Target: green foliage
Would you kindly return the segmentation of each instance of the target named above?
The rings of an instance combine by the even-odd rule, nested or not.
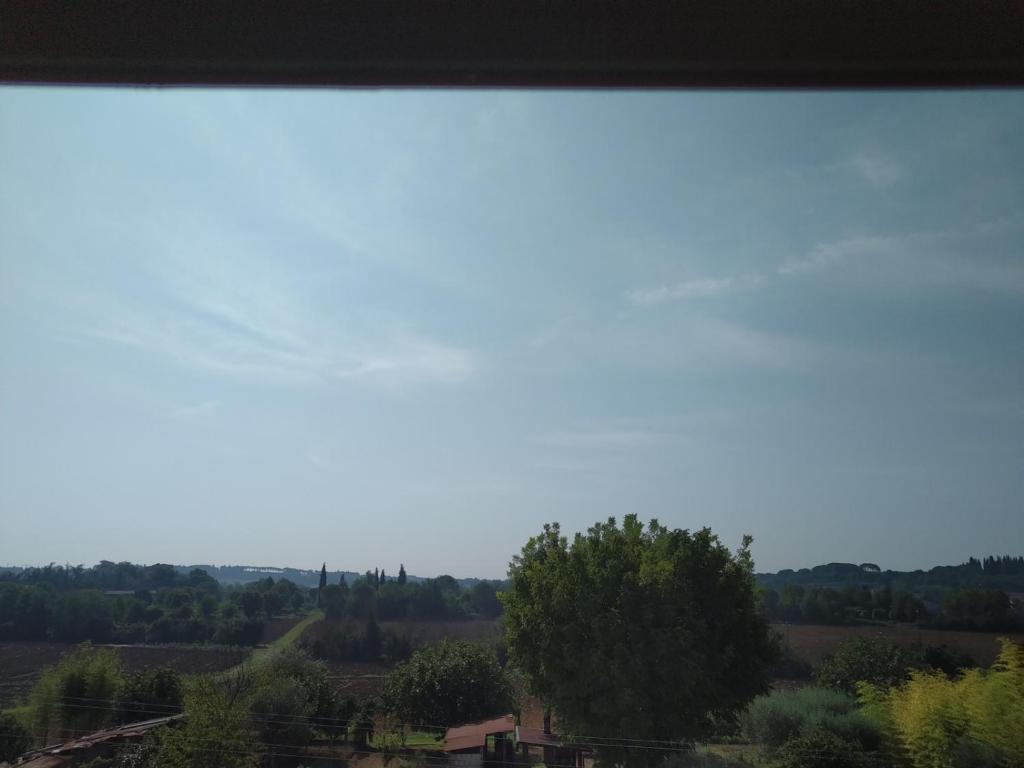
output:
[[[115,710],[114,703],[123,683],[122,665],[115,651],[108,648],[96,648],[86,643],[64,657],[56,667],[45,669],[30,695],[33,729],[43,743],[52,737],[62,737],[68,734],[93,731],[109,725],[114,720]]]
[[[9,713],[0,712],[0,762],[12,762],[20,755],[29,749],[31,742],[30,733],[15,716]]]
[[[116,708],[116,718],[119,722],[126,723],[174,714],[180,711],[183,703],[183,689],[181,675],[168,666],[153,669],[137,672],[125,678],[118,693]]]
[[[1024,646],[1005,640],[999,658],[989,671],[969,670],[960,678],[951,679],[939,672],[912,671],[909,681],[890,689],[866,684],[861,685],[859,693],[865,711],[890,738],[895,752],[906,754],[913,768],[957,768],[987,764],[1019,767],[1024,765]]]
[[[223,588],[201,568],[183,576],[170,566],[141,567],[126,563],[103,562],[91,569],[53,567],[28,569],[16,575],[0,573],[0,639],[112,642],[117,643],[204,643],[214,639],[221,643],[257,643],[262,636],[262,621],[286,609],[300,609],[308,605],[307,593],[288,580],[265,579],[243,587]],[[240,624],[225,625],[242,612],[250,622],[261,623],[253,633]]]
[[[1003,631],[1015,629],[1020,623],[1013,613],[1009,597],[1004,591],[993,589],[960,589],[948,593],[942,603],[942,611],[945,625],[952,628],[988,631]]]
[[[344,707],[329,683],[326,668],[322,662],[313,661],[300,649],[286,648],[270,655],[259,669],[250,708],[254,724],[262,741],[266,743],[301,748],[311,742],[316,730],[321,730],[333,739],[339,734],[341,729],[333,720],[344,712]]]
[[[834,654],[824,660],[815,673],[815,678],[819,685],[852,694],[857,691],[857,683],[865,682],[886,687],[898,684],[907,679],[911,670],[922,668],[924,664],[919,652],[900,646],[890,640],[855,637],[844,642]]]
[[[631,514],[620,529],[613,518],[595,526],[568,545],[557,524],[545,526],[543,534],[531,539],[512,563],[510,589],[502,595],[511,661],[527,675],[531,690],[556,711],[560,729],[572,734],[664,740],[693,740],[708,736],[718,724],[734,717],[754,696],[767,690],[769,665],[777,658],[778,648],[756,608],[748,536],[735,556],[706,528],[695,533],[667,529],[654,521],[646,528]],[[598,757],[603,762],[650,762],[651,750],[600,747]]]
[[[756,697],[740,718],[744,736],[751,742],[765,745],[770,750],[777,749],[791,739],[808,733],[814,728],[823,728],[866,749],[878,749],[882,736],[878,727],[857,711],[857,700],[852,696],[824,688],[806,687],[791,691],[773,691],[770,695]]]
[[[489,618],[495,618],[501,614],[502,609],[493,583],[486,581],[479,581],[470,590],[469,600],[473,608],[479,615]]]
[[[382,629],[372,617],[360,627],[359,622],[335,623],[328,623],[322,626],[314,636],[303,638],[300,645],[315,658],[339,661],[400,661],[408,658],[412,652],[412,645],[409,637],[389,629]]]
[[[179,727],[161,729],[159,733],[159,746],[154,763],[165,768],[255,768],[258,764],[259,744],[249,723],[249,709],[252,681],[245,678],[245,673],[241,671],[227,679],[216,679],[209,677],[197,677],[189,686],[185,696],[185,720]]]
[[[344,617],[347,597],[346,592],[342,590],[339,585],[328,585],[321,591],[320,600],[320,605],[328,620],[337,620]]]
[[[776,768],[874,768],[877,764],[877,755],[866,753],[859,743],[844,738],[824,726],[817,726],[787,741],[777,755]]]
[[[514,703],[511,681],[498,664],[492,652],[476,644],[445,639],[439,644],[419,650],[387,676],[385,683],[385,704],[391,715],[403,724],[454,725],[510,711]]]

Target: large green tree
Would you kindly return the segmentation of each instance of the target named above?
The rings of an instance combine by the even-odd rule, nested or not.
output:
[[[390,713],[403,723],[450,726],[509,712],[514,702],[512,684],[491,650],[472,643],[444,639],[441,643],[419,650],[407,661],[397,666],[387,677],[385,683],[385,701]]]
[[[709,531],[670,530],[654,520],[645,528],[635,515],[628,515],[620,528],[613,517],[568,542],[556,524],[546,525],[542,534],[530,539],[510,567],[510,588],[503,593],[508,648],[515,665],[526,674],[532,691],[555,711],[558,729],[568,735],[605,738],[605,744],[628,744],[616,740],[691,741],[708,736],[717,722],[732,719],[749,700],[769,687],[768,667],[779,651],[757,609],[749,536],[734,555]],[[635,743],[631,746],[598,746],[599,757],[606,763],[648,764],[664,758],[664,752]]]

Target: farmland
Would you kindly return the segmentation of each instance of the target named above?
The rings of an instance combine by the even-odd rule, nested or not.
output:
[[[1002,636],[1007,636],[1018,642],[1024,641],[1024,634],[970,632],[921,628],[908,624],[829,626],[772,624],[773,628],[787,641],[797,657],[814,665],[820,662],[822,658],[834,652],[843,641],[851,637],[884,638],[902,645],[911,645],[918,642],[928,645],[945,645],[956,648],[970,655],[975,661],[983,666],[991,665],[999,650],[997,639]]]

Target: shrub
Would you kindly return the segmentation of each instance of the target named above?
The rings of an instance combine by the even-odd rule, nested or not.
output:
[[[940,672],[912,672],[910,681],[890,689],[863,684],[860,689],[860,697],[866,713],[887,733],[897,749],[905,751],[914,768],[951,768],[995,764],[1015,767],[1024,765],[1024,646],[1003,639],[1003,649],[990,671],[969,670],[959,679],[950,679]]]
[[[175,714],[181,710],[183,695],[181,677],[176,671],[168,667],[162,667],[134,673],[125,680],[121,687],[117,699],[116,716],[118,721],[124,723]]]
[[[51,734],[62,735],[71,732],[89,732],[110,724],[114,714],[114,701],[123,681],[122,664],[113,649],[97,648],[85,643],[63,658],[56,667],[46,669],[30,694],[33,728],[44,742]]]
[[[776,768],[874,768],[877,763],[877,755],[866,754],[862,747],[857,743],[844,739],[825,727],[817,726],[787,741],[780,750],[777,756]]]
[[[741,718],[744,735],[752,742],[764,744],[769,749],[777,748],[790,739],[798,735],[810,725],[820,724],[826,720],[833,720],[840,716],[852,715],[856,707],[856,700],[851,696],[823,688],[808,687],[793,691],[775,691],[768,695],[755,698]],[[851,725],[845,724],[846,729],[852,729]]]
[[[880,639],[870,639],[855,637],[844,642],[833,655],[826,658],[815,673],[815,679],[819,685],[850,694],[856,693],[858,681],[886,687],[897,685],[908,679],[910,670],[924,667],[920,653],[902,647],[891,641]]]
[[[31,742],[30,733],[13,714],[0,712],[0,762],[12,762],[29,748]]]

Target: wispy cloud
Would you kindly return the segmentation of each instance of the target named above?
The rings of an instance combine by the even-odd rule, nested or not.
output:
[[[890,187],[901,181],[905,175],[904,166],[893,158],[878,153],[861,153],[853,156],[845,163],[845,167],[851,171],[854,175],[872,187],[879,189]]]
[[[179,249],[161,267],[133,277],[142,284],[134,290],[100,295],[80,294],[68,298],[80,318],[78,335],[85,339],[124,346],[207,373],[287,384],[302,384],[356,381],[372,386],[400,387],[426,383],[454,384],[471,377],[477,368],[476,355],[470,350],[435,339],[397,322],[371,322],[349,307],[330,303],[311,284],[303,284],[294,274],[249,258],[210,260],[179,257],[179,253],[192,253],[197,249],[178,242]],[[231,243],[221,249],[231,253]],[[200,238],[208,250],[212,245]]]
[[[390,348],[356,357],[351,364],[335,369],[334,374],[340,379],[355,379],[378,380],[390,385],[398,385],[415,382],[458,383],[470,377],[476,369],[475,356],[467,350],[407,335],[392,340]]]
[[[745,274],[736,276],[702,278],[688,280],[671,284],[632,290],[626,294],[628,300],[635,305],[651,306],[674,301],[716,297],[757,287],[764,280],[760,274]]]

